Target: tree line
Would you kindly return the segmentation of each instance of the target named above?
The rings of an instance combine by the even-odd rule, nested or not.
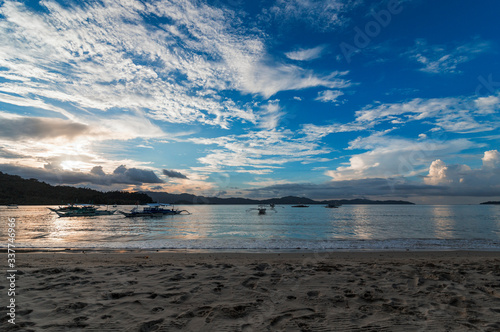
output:
[[[68,186],[53,186],[35,179],[24,179],[19,176],[4,173],[0,172],[0,205],[12,204],[25,205],[41,205],[80,204],[111,204],[130,205],[138,203],[140,204],[153,203],[153,199],[144,193],[117,191],[102,192],[88,188],[79,188]]]

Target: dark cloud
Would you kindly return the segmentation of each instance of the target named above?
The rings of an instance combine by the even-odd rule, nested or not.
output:
[[[8,150],[4,148],[0,147],[0,157],[10,159],[19,158],[26,157],[22,155],[12,151]]]
[[[440,160],[436,160],[429,166],[429,174],[423,177],[423,182],[415,182],[403,177],[391,178],[369,178],[353,180],[335,181],[319,184],[296,183],[275,185],[262,188],[250,189],[252,197],[267,197],[271,196],[280,197],[291,195],[320,199],[347,198],[367,196],[372,197],[387,197],[414,198],[418,199],[436,197],[476,197],[480,198],[500,196],[500,152],[496,150],[485,151],[482,160],[483,164],[481,168],[473,169],[466,165],[448,165]]]
[[[93,184],[101,186],[111,186],[120,184],[141,185],[147,183],[164,183],[156,175],[153,171],[134,168],[127,168],[123,165],[118,167],[112,174],[106,174],[103,170],[101,166],[96,166],[88,173],[73,171],[67,171],[60,169],[57,165],[47,164],[42,168],[37,168],[8,164],[0,164],[0,171],[10,174],[17,175],[26,178],[35,178],[53,184],[81,185]]]
[[[493,188],[479,192],[471,187],[469,191],[459,191],[454,188],[444,185],[428,185],[415,182],[411,182],[403,178],[374,178],[368,179],[337,181],[333,181],[321,184],[295,183],[274,185],[261,188],[249,189],[250,197],[273,197],[296,196],[303,196],[314,199],[332,199],[369,197],[373,199],[388,197],[392,198],[397,197],[404,198],[432,196],[474,196],[478,195],[483,196],[492,196],[496,191],[496,195],[500,195],[500,190]]]
[[[113,172],[113,174],[124,174],[127,170],[126,166],[124,165],[120,165],[120,166],[116,168]]]
[[[162,183],[163,181],[159,179],[155,173],[153,171],[149,170],[145,170],[134,168],[130,168],[125,171],[124,176],[128,179],[137,183]]]
[[[89,132],[89,128],[87,125],[57,118],[45,118],[26,117],[11,119],[2,118],[0,122],[0,137],[2,138],[14,140],[30,138],[33,139],[40,139],[49,138],[64,137],[71,139]]]
[[[105,172],[103,170],[102,166],[96,166],[91,169],[90,173],[98,176],[105,176]]]
[[[163,174],[171,178],[177,178],[184,179],[188,179],[187,176],[179,172],[172,170],[163,169]]]
[[[155,187],[150,187],[150,190],[161,190],[165,189],[161,186],[153,186]]]

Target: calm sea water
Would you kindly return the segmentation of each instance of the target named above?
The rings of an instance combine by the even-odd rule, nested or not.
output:
[[[277,207],[277,214],[271,211],[264,215],[258,215],[256,211],[246,211],[254,206],[240,205],[201,205],[197,206],[177,206],[189,210],[192,215],[178,215],[159,218],[126,218],[119,214],[108,216],[61,218],[43,206],[22,206],[17,209],[0,208],[0,247],[7,247],[8,218],[16,218],[16,246],[26,248],[76,248],[115,249],[122,248],[169,249],[292,250],[297,248],[310,250],[397,249],[431,249],[436,250],[459,249],[500,250],[500,206],[484,205],[457,205],[453,206],[421,205],[345,205],[337,209],[329,209],[319,205],[307,208]],[[119,206],[122,211],[129,211],[133,206]]]

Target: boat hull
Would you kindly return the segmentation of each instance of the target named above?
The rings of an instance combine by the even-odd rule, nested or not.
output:
[[[56,211],[52,210],[57,213],[59,217],[78,217],[95,216],[110,215],[115,214],[116,210],[94,211],[70,211],[64,212],[60,211]]]
[[[165,212],[167,211],[161,212],[133,212],[128,213],[126,212],[120,211],[118,212],[122,214],[126,217],[130,217],[128,218],[135,217],[161,217],[167,215],[177,215],[183,213],[181,212],[186,212],[186,214],[190,214],[185,210],[180,210],[182,211],[173,211]]]

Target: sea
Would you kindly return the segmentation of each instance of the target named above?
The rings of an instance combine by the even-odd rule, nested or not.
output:
[[[9,242],[17,248],[44,250],[120,250],[125,249],[212,251],[247,251],[256,252],[279,251],[324,251],[391,250],[500,250],[500,205],[344,205],[338,208],[326,208],[322,205],[312,205],[306,208],[295,208],[289,205],[277,206],[274,211],[268,209],[266,215],[261,215],[249,205],[191,205],[175,207],[188,210],[191,214],[154,217],[127,218],[120,214],[90,217],[59,217],[46,206],[20,206],[16,209],[0,207],[0,248],[7,248]],[[129,211],[135,206],[119,206],[111,209]]]

